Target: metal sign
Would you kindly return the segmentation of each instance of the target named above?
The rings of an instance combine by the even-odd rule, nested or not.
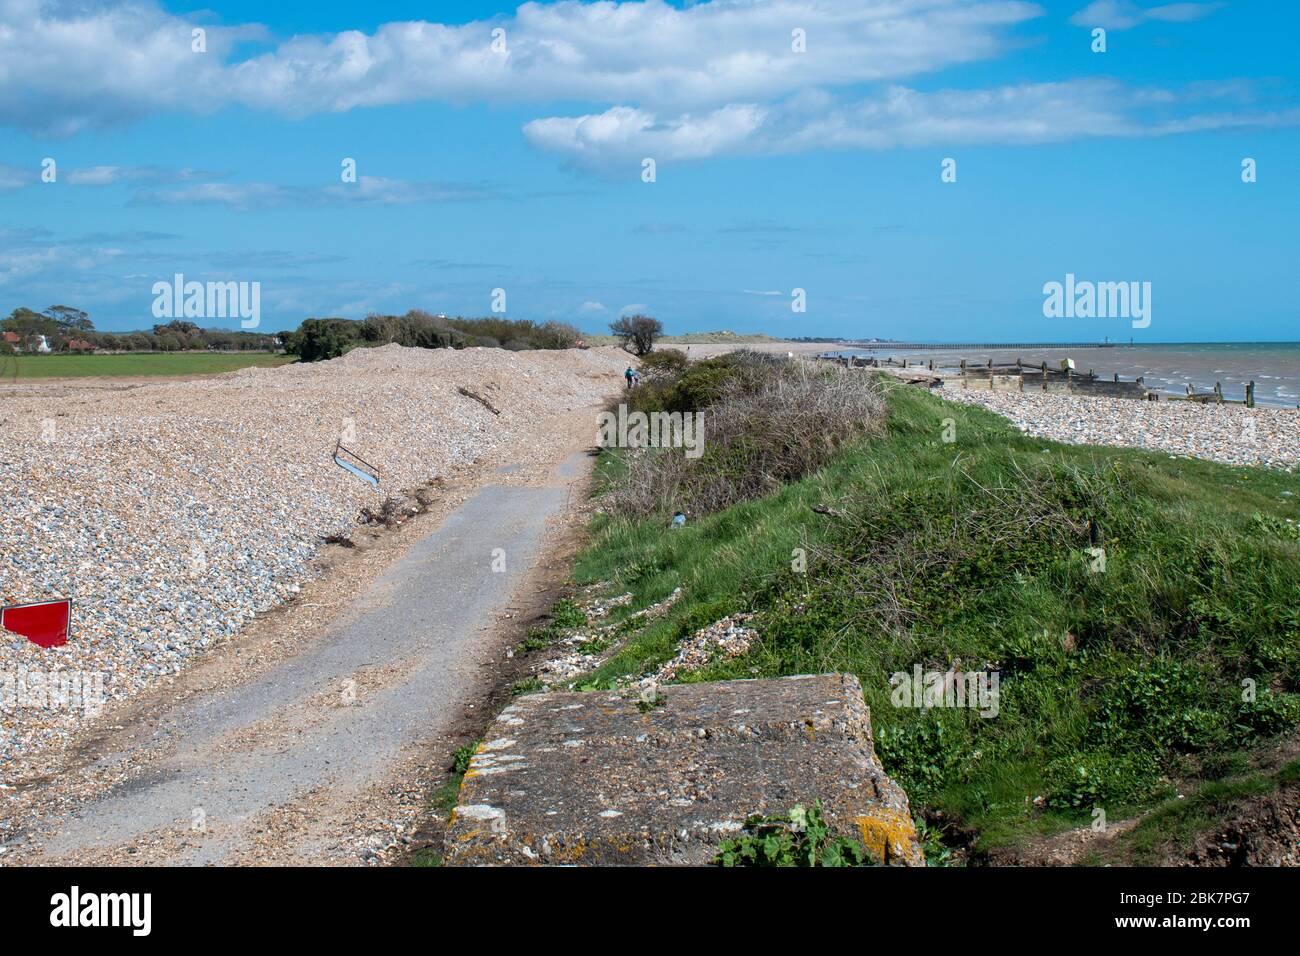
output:
[[[66,599],[52,601],[6,606],[0,609],[0,628],[22,635],[43,648],[62,646],[67,644],[70,631],[71,601]]]

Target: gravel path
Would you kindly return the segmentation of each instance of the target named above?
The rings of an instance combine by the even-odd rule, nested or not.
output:
[[[111,389],[52,383],[5,388],[0,428],[0,603],[21,603],[69,596],[75,603],[70,644],[45,651],[17,635],[0,632],[0,676],[59,670],[100,679],[108,699],[122,699],[173,674],[217,644],[234,636],[250,619],[292,597],[309,576],[323,536],[355,527],[360,508],[377,506],[386,497],[449,476],[506,447],[525,448],[545,420],[596,404],[618,384],[624,361],[612,351],[512,352],[497,349],[427,350],[390,347],[357,350],[333,362],[242,371],[200,380]],[[65,742],[87,715],[59,701],[43,707],[6,699],[0,707],[0,760]],[[339,438],[381,472],[378,490],[341,469],[331,459]],[[463,386],[488,399],[499,415],[458,391]]]
[[[1032,392],[994,392],[947,387],[937,393],[950,400],[979,405],[1008,418],[1016,427],[1030,435],[1070,443],[1144,448],[1236,465],[1265,465],[1293,469],[1300,463],[1300,410],[1293,409],[1160,401],[1154,402]]]

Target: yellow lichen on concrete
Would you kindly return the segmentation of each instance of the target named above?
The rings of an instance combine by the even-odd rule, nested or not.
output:
[[[920,849],[914,824],[910,817],[898,811],[882,807],[868,814],[856,816],[856,820],[863,842],[881,863],[922,865],[925,860]]]

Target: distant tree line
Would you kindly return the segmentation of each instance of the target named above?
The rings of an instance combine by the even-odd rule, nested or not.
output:
[[[53,306],[42,312],[20,307],[0,321],[0,332],[6,333],[0,351],[37,351],[42,336],[50,351],[277,351],[281,348],[307,362],[337,357],[356,347],[376,347],[395,343],[406,347],[437,348],[495,347],[516,351],[536,349],[564,349],[582,346],[582,334],[572,326],[554,321],[542,323],[493,317],[479,318],[447,317],[414,309],[401,316],[373,314],[360,321],[337,318],[308,318],[294,331],[266,333],[203,327],[182,319],[154,325],[150,331],[115,332],[97,331],[85,312],[68,306]]]
[[[59,305],[37,312],[21,306],[0,322],[4,351],[36,351],[42,337],[51,352],[88,351],[180,351],[203,350],[230,351],[275,351],[279,346],[278,335],[216,328],[204,329],[191,322],[180,320],[154,325],[150,331],[115,332],[97,331],[86,312],[72,307]]]
[[[285,349],[305,361],[316,361],[337,357],[354,348],[397,344],[409,347],[434,348],[498,347],[514,351],[573,348],[582,344],[581,332],[571,326],[557,322],[536,323],[529,320],[513,320],[502,318],[466,318],[435,315],[419,310],[412,310],[403,315],[371,315],[360,321],[337,318],[309,318],[285,339]]]

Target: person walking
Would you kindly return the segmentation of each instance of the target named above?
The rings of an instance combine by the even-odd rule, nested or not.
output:
[[[632,389],[635,385],[637,377],[636,371],[630,366],[624,372],[628,390]]]

